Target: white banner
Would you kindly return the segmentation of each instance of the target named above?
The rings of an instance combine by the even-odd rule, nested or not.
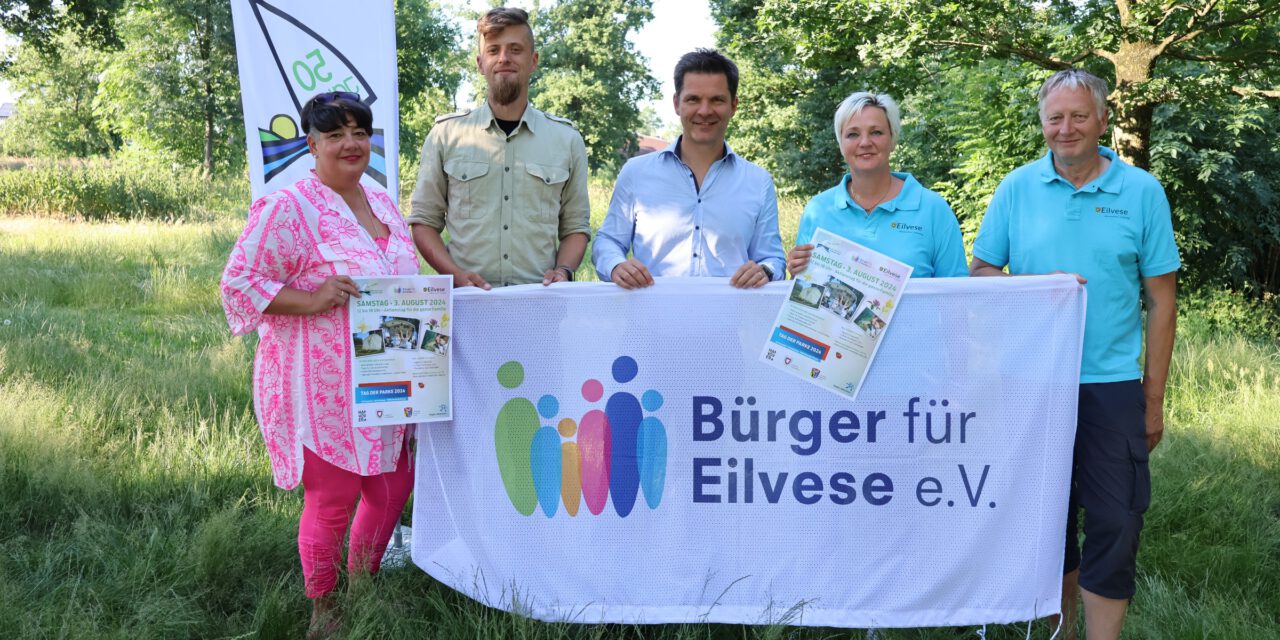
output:
[[[628,292],[609,284],[533,285],[455,294],[455,420],[419,429],[412,557],[428,574],[484,603],[541,619],[590,623],[767,623],[878,628],[1003,623],[1058,613],[1070,459],[1073,444],[1085,300],[1083,289],[1069,276],[1041,277],[917,280],[907,290],[858,399],[851,402],[758,362],[776,310],[790,291],[790,281],[751,291],[734,290],[722,280],[661,279],[651,288]]]
[[[393,0],[373,0],[359,4],[357,15],[352,15],[356,5],[326,0],[231,0],[244,114],[252,194],[255,199],[302,178],[313,166],[299,118],[302,105],[315,94],[332,91],[347,91],[359,94],[374,112],[370,162],[364,180],[381,186],[398,200],[398,94]]]

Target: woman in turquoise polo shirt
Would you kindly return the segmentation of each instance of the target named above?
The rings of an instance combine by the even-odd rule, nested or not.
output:
[[[913,266],[912,277],[962,277],[968,275],[961,232],[954,213],[942,197],[923,187],[910,173],[890,171],[891,153],[901,133],[899,107],[888,95],[857,92],[847,97],[835,111],[834,126],[840,149],[849,170],[836,186],[815,196],[806,206],[800,221],[796,246],[788,253],[787,266],[794,277],[808,266],[814,246],[811,241],[816,229],[821,228]]]

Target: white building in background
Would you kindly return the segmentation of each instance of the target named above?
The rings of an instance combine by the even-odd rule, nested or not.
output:
[[[17,99],[15,95],[10,91],[10,87],[7,81],[0,79],[0,124],[13,116]],[[0,47],[6,47],[8,38],[5,34],[0,33]]]
[[[17,99],[15,95],[10,92],[10,88],[7,82],[0,80],[0,124],[2,124],[14,115],[16,106]],[[0,45],[5,45],[3,35],[0,35]]]

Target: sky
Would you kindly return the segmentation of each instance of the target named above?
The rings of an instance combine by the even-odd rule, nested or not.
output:
[[[680,56],[699,47],[715,47],[715,27],[707,0],[654,0],[654,18],[638,33],[632,36],[631,41],[648,60],[650,74],[662,82],[662,96],[654,107],[667,125],[678,125],[679,121],[674,113],[672,102],[674,93],[673,70]]]

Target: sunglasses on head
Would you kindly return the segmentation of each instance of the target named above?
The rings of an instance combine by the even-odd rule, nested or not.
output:
[[[318,94],[312,98],[315,104],[322,105],[330,103],[336,100],[343,100],[355,102],[361,102],[360,96],[356,93],[344,91],[334,91],[332,92]]]

